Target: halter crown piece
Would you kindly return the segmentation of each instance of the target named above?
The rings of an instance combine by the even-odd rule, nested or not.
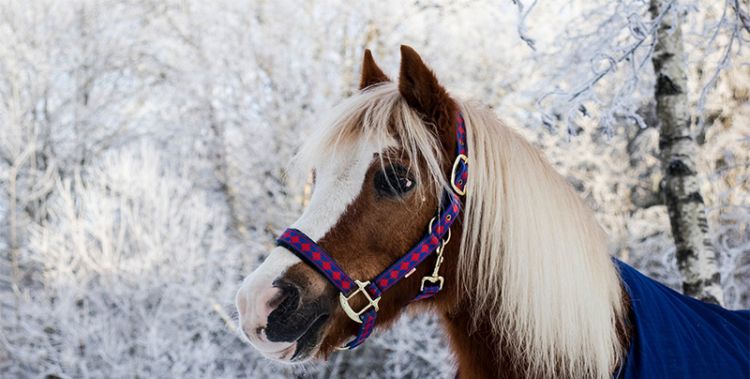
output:
[[[462,115],[458,112],[456,123],[456,157],[452,166],[450,183],[453,190],[445,190],[443,195],[447,200],[430,222],[427,234],[412,248],[404,255],[380,274],[370,281],[353,280],[325,250],[301,231],[291,228],[286,230],[277,240],[277,245],[284,247],[296,255],[309,265],[313,267],[340,291],[339,298],[343,311],[354,321],[361,324],[357,336],[339,350],[350,350],[361,344],[372,332],[377,316],[378,304],[384,292],[412,273],[414,269],[434,252],[437,256],[432,274],[422,278],[420,291],[413,301],[421,300],[433,297],[442,289],[444,280],[439,274],[439,269],[443,259],[443,249],[450,239],[450,228],[458,216],[461,207],[460,196],[464,196],[468,172],[468,164],[465,123]],[[350,300],[360,295],[367,300],[367,305],[357,311],[351,307]]]

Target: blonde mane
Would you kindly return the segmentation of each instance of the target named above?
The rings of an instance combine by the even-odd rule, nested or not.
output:
[[[475,322],[489,322],[497,335],[523,356],[524,370],[533,377],[609,378],[624,354],[617,335],[617,321],[623,319],[622,295],[617,272],[607,252],[606,237],[593,215],[563,178],[553,169],[540,152],[519,135],[501,123],[491,111],[476,105],[457,101],[466,122],[468,137],[469,175],[458,271],[464,291],[473,295]],[[383,148],[393,147],[397,140],[411,162],[423,161],[438,193],[446,185],[441,163],[440,144],[420,118],[401,97],[395,84],[385,83],[356,94],[334,109],[316,130],[295,159],[295,171],[304,172],[330,159],[338,159],[340,153],[374,143]]]
[[[461,284],[477,295],[478,314],[491,315],[494,330],[526,355],[529,372],[543,377],[608,378],[623,356],[615,325],[622,319],[622,295],[617,272],[607,252],[607,239],[593,215],[566,181],[553,169],[540,152],[519,135],[501,123],[491,111],[469,104],[460,104],[468,129],[470,175],[468,183],[459,272]],[[555,367],[565,362],[561,372]]]

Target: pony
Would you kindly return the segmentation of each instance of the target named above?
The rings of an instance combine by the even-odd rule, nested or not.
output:
[[[369,50],[365,51],[359,90],[328,113],[304,143],[290,166],[297,175],[313,175],[314,191],[301,217],[282,236],[265,261],[244,280],[235,297],[242,337],[270,359],[294,364],[328,356],[340,348],[354,348],[376,328],[387,328],[406,308],[438,314],[448,335],[461,378],[611,378],[630,366],[646,366],[656,361],[633,350],[647,348],[644,333],[654,319],[639,313],[646,304],[661,304],[661,298],[651,298],[637,283],[651,281],[608,255],[606,234],[571,186],[551,166],[540,151],[500,121],[490,109],[451,97],[413,48],[402,46],[399,79],[394,83],[376,64]],[[729,355],[729,365],[740,369],[750,361],[741,342]],[[750,328],[750,317],[743,316],[726,328],[740,336]],[[684,377],[669,364],[651,364],[668,377]]]

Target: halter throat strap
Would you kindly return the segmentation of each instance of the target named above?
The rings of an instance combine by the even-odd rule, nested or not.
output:
[[[431,221],[426,234],[420,241],[399,259],[372,280],[364,281],[352,279],[333,258],[329,253],[300,230],[289,228],[277,239],[277,245],[284,247],[321,273],[331,284],[339,290],[339,298],[343,311],[354,321],[361,324],[357,336],[341,349],[348,350],[355,348],[367,339],[374,328],[381,297],[384,292],[408,276],[434,252],[438,255],[431,275],[423,277],[419,293],[413,301],[418,301],[432,297],[442,290],[444,279],[438,272],[443,259],[443,250],[450,238],[450,228],[459,215],[461,207],[460,196],[464,196],[468,171],[466,133],[463,116],[459,113],[456,118],[456,157],[452,166],[450,182],[452,190],[444,190],[442,205],[437,214]],[[366,305],[359,309],[354,309],[350,302],[359,296],[366,301]]]

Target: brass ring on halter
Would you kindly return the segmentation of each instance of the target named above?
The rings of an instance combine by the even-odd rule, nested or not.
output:
[[[443,239],[442,242],[442,246],[445,246],[450,241],[451,237],[451,230],[449,227],[447,234],[447,238]]]
[[[456,178],[457,169],[459,165],[459,163],[463,161],[463,164],[466,165],[468,164],[468,157],[463,154],[459,154],[453,164],[451,172],[451,178],[450,183],[452,188],[458,195],[463,196],[465,195],[465,187],[463,189],[458,187],[455,182]],[[465,186],[465,182],[464,185]]]
[[[432,232],[432,228],[433,224],[437,217],[438,216],[434,216],[430,221],[428,225],[428,234],[431,234]]]
[[[446,245],[451,238],[451,230],[449,227],[447,233],[447,238],[445,238],[442,240],[442,244],[443,246]],[[437,215],[430,220],[428,227],[428,233],[432,234],[432,228],[433,224],[437,217]]]

